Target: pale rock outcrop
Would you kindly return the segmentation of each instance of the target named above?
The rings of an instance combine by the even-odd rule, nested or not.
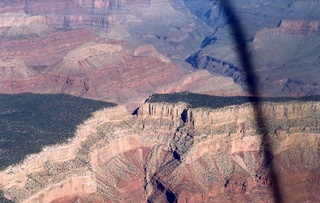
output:
[[[282,20],[280,25],[279,27],[284,30],[289,32],[292,31],[292,32],[297,31],[303,31],[316,32],[320,30],[320,21],[310,21],[304,20],[306,21],[300,20],[301,21],[297,20]]]
[[[0,82],[3,82],[9,80],[25,79],[34,77],[38,74],[37,71],[27,67],[23,62],[19,60],[14,59],[12,60],[0,61]]]
[[[89,42],[73,50],[66,55],[62,60],[61,64],[58,65],[58,70],[55,70],[60,73],[73,74],[71,75],[80,74],[87,74],[95,70],[100,69],[105,66],[115,66],[120,65],[127,61],[131,56],[123,50],[122,46],[113,44],[100,44],[93,42]]]
[[[145,44],[147,45],[144,45],[137,47],[134,51],[133,55],[136,56],[147,56],[159,58],[161,61],[166,62],[171,62],[169,58],[158,52],[153,45],[149,44]]]
[[[25,37],[37,35],[35,36],[42,36],[47,34],[53,31],[53,27],[49,26],[46,21],[46,19],[42,16],[31,16],[24,13],[1,13],[0,16],[0,36],[4,37],[13,38]]]

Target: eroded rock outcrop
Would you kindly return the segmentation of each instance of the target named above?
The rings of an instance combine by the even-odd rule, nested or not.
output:
[[[320,102],[282,102],[284,103],[264,102],[261,107],[268,125],[270,142],[264,144],[253,117],[254,112],[251,103],[214,109],[202,108],[191,109],[186,103],[145,103],[138,110],[136,115],[129,115],[124,107],[116,107],[100,111],[78,128],[76,137],[67,144],[48,148],[39,154],[31,156],[18,166],[10,167],[0,173],[1,187],[6,197],[17,202],[136,202],[176,202],[246,202],[274,202],[273,181],[268,168],[268,159],[263,152],[266,146],[271,145],[273,149],[273,161],[281,190],[282,199],[286,202],[316,201],[319,197],[317,191],[319,184],[319,119]]]
[[[22,61],[16,60],[8,60],[6,61],[0,61],[1,76],[0,77],[0,83],[3,82],[13,79],[23,79],[33,77],[38,74],[37,73],[34,69],[28,68]]]
[[[0,36],[12,39],[22,37],[38,36],[42,36],[47,34],[53,31],[53,27],[47,25],[46,20],[43,16],[31,16],[27,15],[24,13],[1,13],[0,16]]]
[[[320,30],[320,21],[307,21],[299,20],[301,21],[295,20],[297,21],[291,20],[293,21],[287,20],[283,20],[280,25],[279,27],[285,31],[290,32],[304,32],[302,31],[309,32],[316,32]]]

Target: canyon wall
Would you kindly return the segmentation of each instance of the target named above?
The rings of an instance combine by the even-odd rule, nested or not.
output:
[[[319,26],[320,14],[319,9],[320,1],[293,1],[283,0],[263,2],[261,1],[250,1],[240,0],[227,3],[233,9],[223,8],[223,2],[216,0],[205,0],[200,4],[195,0],[184,0],[185,4],[190,10],[195,15],[215,30],[204,38],[201,44],[201,48],[187,58],[187,62],[191,64],[194,68],[205,69],[217,74],[233,78],[236,83],[241,85],[246,86],[246,75],[244,66],[241,61],[241,57],[244,55],[242,45],[235,43],[239,39],[233,36],[242,36],[247,48],[247,56],[258,79],[258,88],[261,95],[276,96],[295,96],[316,95],[320,93],[319,88],[319,77],[315,73],[319,65]],[[231,16],[237,19],[227,19]],[[227,12],[234,12],[229,16]]]
[[[114,102],[127,105],[130,110],[142,102],[147,96],[156,92],[167,93],[186,91],[219,95],[233,95],[242,94],[243,90],[230,79],[214,75],[204,70],[198,71],[190,69],[185,69],[178,65],[173,64],[169,59],[159,52],[151,45],[140,46],[135,49],[128,49],[126,42],[107,40],[96,37],[88,30],[82,29],[78,30],[56,31],[41,37],[31,43],[29,39],[18,39],[11,42],[1,38],[3,45],[0,49],[0,58],[4,59],[0,64],[2,74],[0,78],[0,93],[15,93],[28,92],[45,94],[50,93],[64,93],[82,97]]]
[[[128,4],[120,0],[116,1],[91,1],[93,0],[85,1],[65,1],[61,0],[55,1],[54,6],[50,6],[53,2],[51,1],[32,1],[7,1],[1,2],[1,6],[0,13],[7,12],[24,13],[29,15],[40,16],[44,16],[47,24],[59,28],[70,28],[91,27],[95,27],[108,28],[110,22],[110,18],[107,14],[114,9],[119,10],[119,9],[123,10],[122,7]],[[132,4],[143,4],[143,2],[132,2]]]
[[[319,132],[320,102],[300,102],[294,101],[280,103],[266,102],[261,105],[268,128],[269,141],[265,143],[254,119],[254,111],[251,103],[214,109],[202,108],[191,109],[187,103],[146,103],[139,107],[135,115],[128,114],[125,108],[120,106],[99,111],[78,128],[75,138],[64,145],[49,147],[39,154],[32,155],[19,165],[10,167],[0,173],[0,185],[6,197],[17,202],[142,202],[155,202],[246,202],[274,202],[274,177],[270,174],[275,173],[280,187],[279,193],[284,202],[292,202],[315,201],[320,198],[317,192],[319,185]],[[265,157],[266,146],[272,146],[272,161],[275,171],[270,171],[270,157]]]
[[[218,0],[205,0],[200,4],[194,0],[183,1],[163,0],[59,0],[55,1],[14,0],[0,2],[0,66],[3,76],[0,80],[0,92],[5,93],[31,92],[36,93],[65,93],[77,96],[121,103],[129,103],[130,109],[152,93],[170,93],[180,91],[189,91],[217,95],[243,95],[240,88],[246,86],[245,73],[241,67],[237,51],[230,32],[230,25]],[[269,2],[234,1],[233,5],[243,28],[253,63],[259,78],[259,87],[261,95],[274,96],[300,96],[320,93],[318,74],[315,74],[319,65],[319,35],[319,15],[317,11],[319,1],[295,1],[290,3],[286,0]],[[117,83],[123,79],[118,77],[116,82],[102,79],[111,72],[124,66],[124,71],[119,70],[119,74],[135,74],[132,78],[140,80],[126,83]],[[118,63],[110,65],[108,60],[118,54],[108,55],[102,48],[108,48],[110,44],[122,46],[123,52],[119,53]],[[160,68],[170,63],[170,68],[166,67],[168,75],[143,75],[139,72],[140,64],[146,64],[141,69],[147,68],[149,73],[153,70],[166,72]],[[177,69],[176,64],[210,71],[213,75],[203,72]],[[177,77],[165,77],[172,75],[172,65]],[[126,66],[135,67],[133,71],[126,71]],[[111,87],[107,92],[101,93],[106,87]],[[142,81],[139,88],[133,86]],[[300,67],[307,67],[302,73]],[[96,72],[88,74],[88,69]],[[82,55],[88,57],[72,57]],[[76,70],[70,71],[71,66]],[[137,58],[144,59],[138,62]]]
[[[68,1],[60,0],[54,1],[50,0],[40,1],[26,0],[0,1],[0,66],[0,92],[11,94],[26,92],[46,94],[55,93],[64,93],[80,97],[113,102],[127,106],[130,111],[142,103],[147,96],[156,92],[167,93],[186,91],[219,95],[237,95],[242,94],[242,89],[229,78],[211,74],[206,71],[198,71],[184,68],[176,63],[183,63],[184,57],[196,50],[199,42],[208,30],[198,31],[194,25],[205,27],[184,6],[182,1],[161,0],[112,0],[108,1],[94,0],[75,0]]]

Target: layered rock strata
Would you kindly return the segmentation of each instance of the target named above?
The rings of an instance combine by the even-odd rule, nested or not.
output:
[[[184,5],[183,1],[159,0],[112,0],[108,1],[92,0],[67,1],[63,0],[28,1],[0,1],[0,67],[3,76],[0,76],[0,92],[12,94],[26,92],[46,94],[51,93],[64,93],[86,98],[113,102],[126,105],[130,111],[142,102],[149,95],[155,93],[171,93],[181,91],[187,91],[219,95],[243,95],[241,87],[228,78],[216,75],[211,75],[206,71],[197,71],[183,68],[179,65],[173,63],[173,60],[183,64],[184,57],[194,52],[202,38],[211,31],[193,16]],[[201,31],[197,29],[200,25]]]
[[[23,92],[42,93],[64,93],[82,97],[119,103],[124,104],[131,110],[143,101],[147,96],[156,92],[169,93],[181,91],[188,91],[220,95],[232,95],[243,94],[241,87],[237,85],[229,78],[213,75],[206,71],[197,71],[190,69],[185,69],[178,65],[173,64],[169,59],[160,53],[151,45],[143,45],[131,50],[125,41],[107,40],[96,37],[88,30],[81,29],[77,30],[57,31],[41,37],[36,41],[21,39],[10,41],[3,40],[3,45],[0,49],[0,68],[2,75],[0,79],[0,93],[19,93]],[[29,46],[34,47],[31,52]],[[50,47],[44,46],[49,44]]]
[[[285,202],[315,201],[320,198],[318,194],[319,182],[319,119],[320,102],[294,102],[278,103],[266,102],[261,106],[269,131],[270,143],[263,143],[254,118],[254,111],[251,104],[246,104],[215,109],[202,108],[190,109],[186,103],[146,103],[139,108],[136,115],[129,115],[124,107],[116,107],[100,111],[78,128],[76,137],[68,144],[48,148],[39,154],[31,156],[19,165],[8,168],[0,173],[0,184],[5,196],[17,202],[166,202],[274,202],[273,187],[275,181],[271,178],[268,159],[263,152],[266,146],[273,146],[273,160],[280,187],[279,193]]]
[[[113,10],[117,11],[121,10],[123,14],[123,12],[128,13],[127,6],[138,5],[141,7],[144,7],[150,5],[150,0],[142,1],[124,1],[120,0],[102,1],[85,0],[75,1],[67,1],[61,0],[53,1],[48,0],[44,1],[8,1],[0,2],[1,7],[0,10],[1,13],[6,12],[25,13],[23,14],[43,16],[48,24],[55,27],[62,28],[72,27],[73,28],[94,27],[107,28],[112,22],[113,18],[110,14]],[[54,6],[50,5],[54,4]]]

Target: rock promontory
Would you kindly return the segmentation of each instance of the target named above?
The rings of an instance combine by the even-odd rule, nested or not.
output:
[[[6,198],[19,202],[150,202],[272,202],[280,195],[284,202],[316,201],[319,197],[317,190],[319,186],[319,130],[320,104],[317,99],[289,99],[264,101],[259,104],[268,128],[267,143],[254,118],[255,111],[252,103],[243,102],[238,97],[238,104],[228,103],[229,99],[216,98],[217,104],[223,100],[225,104],[219,107],[210,107],[206,106],[194,107],[192,103],[156,101],[151,97],[132,114],[128,114],[125,108],[120,106],[100,110],[78,127],[75,137],[68,143],[47,148],[40,153],[29,157],[21,164],[7,168],[0,173],[0,184]],[[272,149],[270,156],[266,156],[268,150]],[[274,187],[277,182],[279,191]],[[274,167],[270,167],[271,161]]]

